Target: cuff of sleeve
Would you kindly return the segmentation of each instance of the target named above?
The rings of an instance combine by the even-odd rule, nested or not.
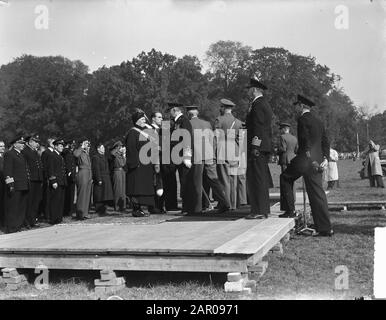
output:
[[[5,183],[7,184],[14,183],[14,178],[12,177],[8,177],[5,179]]]

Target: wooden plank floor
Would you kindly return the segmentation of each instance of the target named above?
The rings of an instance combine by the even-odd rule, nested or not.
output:
[[[206,254],[221,253],[216,249],[231,241],[236,244],[240,241],[240,245],[234,245],[234,252],[227,250],[227,254],[233,253],[238,254],[249,254],[258,249],[261,243],[265,238],[269,239],[272,233],[276,230],[289,229],[292,219],[281,219],[273,218],[265,220],[251,220],[241,219],[234,221],[206,221],[170,222],[153,225],[103,224],[59,225],[43,229],[39,229],[0,236],[0,252],[62,253],[98,253],[143,254],[147,253]],[[260,238],[250,237],[256,233]],[[249,243],[244,249],[241,247]]]

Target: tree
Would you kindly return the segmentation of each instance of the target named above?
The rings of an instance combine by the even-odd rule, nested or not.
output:
[[[72,61],[61,56],[51,57],[36,57],[29,55],[24,55],[10,63],[0,68],[0,83],[2,88],[1,97],[1,106],[3,121],[0,125],[5,138],[10,138],[17,132],[27,133],[38,132],[42,136],[54,135],[64,137],[69,132],[74,135],[80,134],[81,130],[79,123],[84,107],[84,91],[87,85],[87,79],[88,67],[79,61]]]

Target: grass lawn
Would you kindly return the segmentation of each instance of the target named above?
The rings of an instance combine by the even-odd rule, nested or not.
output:
[[[118,272],[118,275],[125,276],[127,287],[118,295],[125,299],[181,299],[187,300],[202,299],[308,299],[351,299],[373,295],[374,227],[386,226],[386,216],[384,211],[378,210],[347,211],[346,212],[332,211],[331,218],[335,234],[333,238],[315,238],[293,235],[289,242],[284,245],[284,255],[271,253],[266,256],[268,263],[267,273],[258,281],[257,293],[240,296],[223,292],[223,285],[226,280],[226,274],[191,273],[132,272]],[[50,290],[38,291],[31,280],[26,288],[15,292],[3,290],[4,284],[0,283],[0,299],[95,299],[93,292],[93,280],[99,277],[99,272],[85,271],[51,270],[50,275]],[[385,189],[370,188],[368,180],[361,180],[358,173],[361,166],[361,161],[344,160],[339,162],[340,188],[331,191],[328,195],[330,201],[349,200],[376,200],[385,199],[386,195]],[[128,215],[116,213],[108,217],[97,217],[86,222],[89,223],[115,222],[126,223],[157,223],[165,218],[164,214],[146,218],[136,219]],[[338,275],[335,268],[344,265],[348,271],[348,290],[335,290],[335,282]],[[278,192],[279,167],[275,165],[271,165],[275,188],[271,191]],[[30,277],[34,277],[33,270],[26,270]],[[75,223],[66,218],[65,223]]]

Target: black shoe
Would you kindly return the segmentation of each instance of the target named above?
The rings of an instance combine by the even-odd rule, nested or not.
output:
[[[141,210],[136,210],[132,212],[132,216],[135,217],[144,217],[145,215],[145,213]]]
[[[150,209],[149,210],[150,214],[161,214],[162,213],[160,209],[156,208],[152,208]]]
[[[286,212],[280,215],[279,214],[279,218],[295,218],[297,216],[295,211],[286,211]]]
[[[219,214],[224,213],[230,210],[230,208],[228,207],[219,207],[217,211],[216,210],[216,214]]]
[[[316,232],[311,235],[314,237],[329,237],[333,236],[334,233],[333,230],[329,230],[331,231],[324,231]]]

